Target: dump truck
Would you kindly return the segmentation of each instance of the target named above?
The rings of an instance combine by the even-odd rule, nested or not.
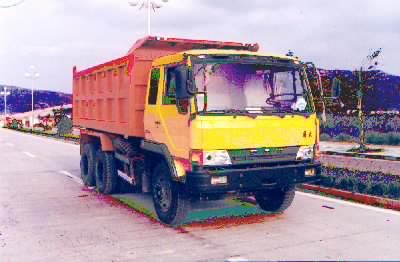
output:
[[[167,224],[179,224],[184,220],[193,201],[212,201],[232,194],[254,196],[260,208],[270,212],[282,212],[290,206],[294,198],[296,184],[313,181],[320,177],[321,167],[318,158],[319,122],[315,109],[306,70],[307,65],[297,57],[264,53],[259,52],[259,44],[185,39],[148,36],[137,41],[125,56],[81,71],[73,69],[73,125],[80,128],[81,177],[85,185],[94,186],[103,194],[117,193],[122,184],[128,184],[135,192],[151,194],[155,210],[160,221]]]

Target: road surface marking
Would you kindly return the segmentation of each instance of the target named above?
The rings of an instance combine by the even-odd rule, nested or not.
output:
[[[23,152],[24,154],[32,158],[36,158],[37,157],[33,154],[29,152],[25,152],[27,151]]]
[[[315,194],[296,191],[296,195],[297,194],[308,197],[327,201],[346,205],[360,208],[388,214],[400,216],[400,212],[394,210],[386,209],[381,208],[362,204],[351,202],[346,201],[338,199],[323,196],[315,195]]]
[[[84,184],[81,179],[80,177],[74,175],[69,172],[64,170],[60,170],[59,173],[65,175],[70,178],[75,182],[81,185],[85,185]]]
[[[9,143],[9,142],[5,144],[8,146],[13,147],[15,145],[13,143]]]

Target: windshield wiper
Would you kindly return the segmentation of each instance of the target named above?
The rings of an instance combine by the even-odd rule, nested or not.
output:
[[[218,109],[216,110],[210,110],[203,112],[206,113],[220,113],[224,114],[231,115],[234,117],[239,116],[246,116],[254,119],[255,118],[259,115],[251,113],[246,110],[230,109]]]
[[[295,115],[300,115],[302,116],[311,114],[308,112],[303,112],[297,111],[287,108],[282,107],[278,108],[270,108],[262,107],[263,112],[271,114],[276,114],[282,117],[282,116],[290,114]]]

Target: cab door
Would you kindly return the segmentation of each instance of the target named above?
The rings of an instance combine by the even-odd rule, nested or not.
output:
[[[165,143],[173,156],[178,158],[189,159],[189,138],[190,134],[189,127],[189,115],[188,104],[183,105],[189,101],[177,101],[176,96],[176,86],[175,75],[172,67],[164,69],[164,73],[163,75],[165,80],[163,86],[161,106],[159,108],[159,112],[163,134],[164,143]]]
[[[178,110],[179,102],[177,107],[176,94],[176,88],[174,74],[172,74],[172,68],[158,67],[160,68],[153,68],[150,76],[148,98],[145,113],[145,138],[156,143],[165,144],[173,157],[187,159],[189,158],[189,114],[188,110],[184,110],[185,106],[181,106],[182,110]]]
[[[144,118],[144,125],[145,139],[157,143],[162,143],[166,140],[164,134],[163,130],[161,127],[161,121],[159,112],[159,108],[161,104],[162,95],[163,89],[163,79],[164,77],[162,68],[158,67],[157,68],[153,68],[150,74],[148,86],[149,86],[149,91],[148,91],[146,108]]]

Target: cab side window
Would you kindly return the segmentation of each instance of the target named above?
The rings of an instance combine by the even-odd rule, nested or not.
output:
[[[160,69],[158,68],[154,68],[151,73],[150,86],[148,100],[148,104],[151,105],[155,105],[157,102],[157,97],[159,84],[160,76]]]
[[[165,93],[163,97],[163,104],[166,105],[175,105],[176,103],[176,78],[174,73],[173,72],[173,68],[168,68],[166,71],[166,86]]]

